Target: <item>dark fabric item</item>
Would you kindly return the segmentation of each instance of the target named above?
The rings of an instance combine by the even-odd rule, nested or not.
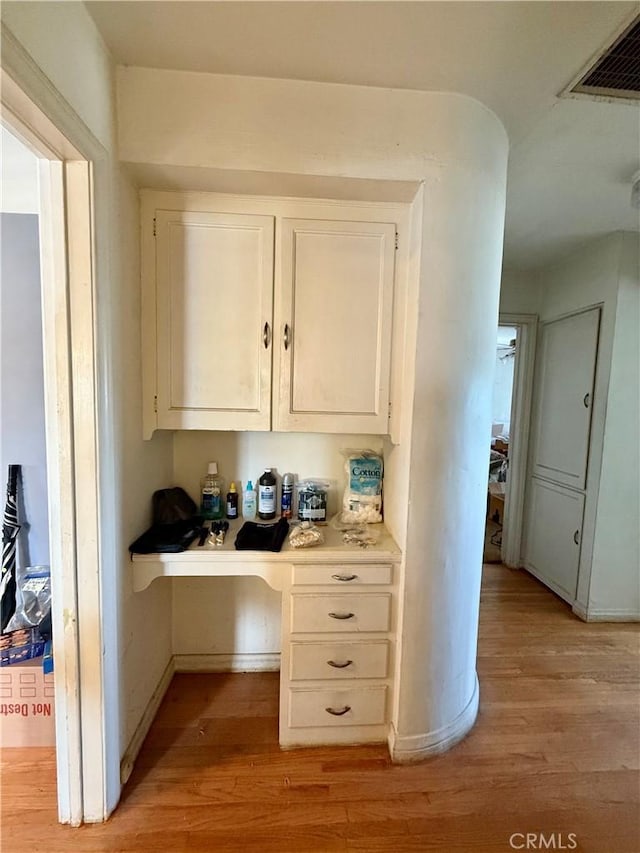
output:
[[[4,631],[15,611],[16,603],[16,579],[15,575],[17,538],[21,527],[18,520],[18,481],[21,477],[21,466],[12,464],[8,466],[7,494],[2,527],[2,563],[0,577],[0,631]]]
[[[248,521],[244,523],[237,535],[235,542],[235,550],[252,550],[278,552],[280,551],[289,530],[289,525],[286,519],[281,518],[277,523],[273,524],[252,522]]]
[[[179,486],[155,491],[152,497],[152,524],[170,524],[175,522],[188,520],[196,516],[198,509],[191,497]]]
[[[186,550],[189,546],[200,534],[202,528],[203,520],[202,516],[195,516],[186,520],[179,521],[169,524],[155,524],[139,537],[135,542],[131,544],[129,549],[131,553],[143,554],[154,553],[177,553]]]

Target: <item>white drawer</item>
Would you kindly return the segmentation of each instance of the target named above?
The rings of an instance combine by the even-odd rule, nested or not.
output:
[[[290,680],[326,679],[386,678],[388,668],[389,646],[387,641],[336,643],[329,642],[315,643],[303,643],[295,642],[290,645]]]
[[[373,725],[384,723],[386,716],[386,686],[367,688],[328,689],[314,690],[291,689],[289,695],[289,726],[293,728],[316,727],[325,727]]]
[[[329,632],[335,633],[348,632],[385,631],[389,630],[391,594],[382,593],[329,595],[319,594],[292,594],[291,632]]]
[[[353,564],[349,565],[331,564],[313,564],[309,565],[293,565],[293,585],[331,585],[345,588],[368,584],[385,585],[391,583],[392,575],[392,564]]]

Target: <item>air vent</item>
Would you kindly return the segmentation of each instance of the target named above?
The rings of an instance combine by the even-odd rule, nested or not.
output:
[[[633,22],[616,39],[579,78],[578,82],[571,86],[567,92],[608,98],[633,99],[640,99],[640,17]]]

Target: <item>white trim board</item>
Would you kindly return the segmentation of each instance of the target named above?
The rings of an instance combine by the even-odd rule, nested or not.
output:
[[[173,659],[176,672],[197,672],[208,673],[231,672],[243,673],[254,672],[274,672],[280,670],[280,652],[275,653],[243,653],[221,654],[174,654]]]

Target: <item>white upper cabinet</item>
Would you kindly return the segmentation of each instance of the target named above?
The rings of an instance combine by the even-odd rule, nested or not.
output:
[[[274,218],[265,216],[158,210],[156,216],[157,346],[157,424],[159,428],[265,430],[270,428],[271,367],[270,331],[272,316]]]
[[[305,200],[229,197],[215,195],[142,191],[142,227],[144,435],[149,438],[155,429],[264,430],[386,434],[389,430],[396,226],[392,209],[341,203],[314,203]]]
[[[277,361],[279,385],[274,387],[274,429],[296,431],[384,433],[388,432],[390,363],[394,272],[395,225],[383,223],[283,219],[281,229],[281,280],[276,292],[279,343]]]

